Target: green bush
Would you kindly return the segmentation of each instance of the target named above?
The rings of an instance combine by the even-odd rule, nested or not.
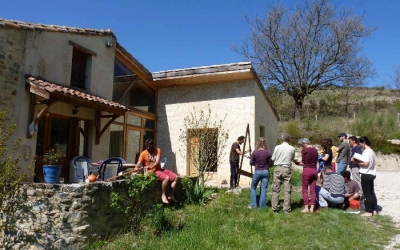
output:
[[[301,186],[302,180],[302,174],[299,170],[292,168],[292,186]],[[275,166],[274,165],[271,169],[270,167],[270,174],[268,184],[269,182],[269,186],[272,186],[274,177],[274,170]]]
[[[210,187],[205,186],[205,185],[201,183],[200,184],[198,179],[196,179],[190,178],[186,176],[181,179],[181,183],[186,195],[186,203],[191,204],[203,204],[207,202],[212,193],[214,193],[214,189]]]
[[[292,139],[296,141],[300,138],[301,138],[301,134],[300,123],[296,121],[292,121],[287,123],[285,128],[285,132],[291,135]]]
[[[142,199],[144,199],[149,191],[155,188],[157,184],[157,178],[155,174],[149,174],[147,175],[136,175],[127,177],[126,182],[127,188],[124,193],[120,193],[112,192],[110,196],[111,198],[111,207],[115,208],[118,211],[122,212],[126,217],[128,219],[131,230],[136,233],[140,232],[141,221],[148,210],[142,207]]]
[[[20,207],[25,201],[24,193],[22,191],[20,187],[20,182],[25,178],[31,176],[32,171],[31,167],[28,167],[26,172],[21,170],[20,163],[21,155],[16,155],[16,152],[19,147],[20,139],[19,137],[14,143],[10,142],[11,135],[16,126],[15,124],[7,125],[8,117],[8,111],[6,110],[0,113],[0,235],[2,236],[0,240],[0,249],[10,249],[14,242],[14,238],[17,234],[18,230],[15,225],[17,220],[20,220],[20,216],[17,212]]]

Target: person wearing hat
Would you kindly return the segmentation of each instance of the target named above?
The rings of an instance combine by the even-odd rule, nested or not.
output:
[[[336,167],[337,165],[336,172],[339,174],[344,171],[346,170],[349,161],[350,151],[350,146],[347,139],[347,134],[345,133],[340,133],[338,136],[339,139],[341,143],[339,146],[339,152],[338,156],[336,160]]]

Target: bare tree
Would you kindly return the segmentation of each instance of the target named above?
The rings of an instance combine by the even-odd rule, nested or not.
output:
[[[360,41],[370,35],[374,29],[366,26],[363,22],[363,16],[357,16],[350,10],[344,8],[339,11],[330,4],[330,0],[316,0],[312,2],[307,1],[302,5],[297,5],[293,11],[287,10],[281,5],[274,5],[268,12],[264,20],[257,17],[253,19],[245,17],[252,30],[240,48],[234,47],[235,51],[241,54],[248,60],[252,61],[260,77],[265,80],[267,84],[273,84],[286,91],[293,99],[295,103],[295,117],[301,120],[304,98],[316,90],[329,86],[340,86],[350,79],[357,82],[362,81],[374,73],[371,68],[372,64],[370,60],[360,54],[361,50]]]
[[[394,83],[394,88],[395,88],[400,90],[400,65],[397,65],[395,68],[395,73],[393,81]]]

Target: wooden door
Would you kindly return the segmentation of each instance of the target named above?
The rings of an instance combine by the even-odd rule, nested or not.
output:
[[[199,152],[199,138],[197,137],[192,137],[188,140],[190,140],[190,144],[188,145],[187,152],[188,157],[187,158],[187,175],[190,176],[197,176],[196,167],[195,169],[193,155]]]

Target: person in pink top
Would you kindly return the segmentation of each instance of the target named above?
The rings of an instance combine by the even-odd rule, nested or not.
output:
[[[309,139],[305,138],[301,138],[298,142],[303,148],[301,152],[302,158],[300,162],[298,161],[294,162],[298,165],[303,165],[302,186],[302,192],[304,203],[304,208],[301,212],[306,213],[304,212],[309,212],[313,213],[315,208],[316,200],[316,184],[318,176],[317,162],[318,160],[318,150],[314,147],[310,143]],[[310,187],[310,193],[311,197],[309,199],[308,191],[308,187]]]

